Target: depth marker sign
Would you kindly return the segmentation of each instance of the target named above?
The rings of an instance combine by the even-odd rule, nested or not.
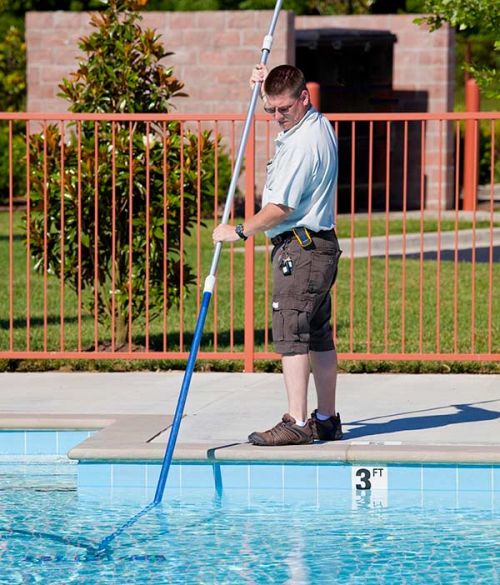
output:
[[[352,466],[351,478],[353,499],[352,504],[352,509],[373,508],[385,508],[388,504],[387,500],[388,490],[388,468],[384,466]]]
[[[358,467],[352,466],[352,486],[353,490],[388,490],[388,468],[383,466],[365,467]]]

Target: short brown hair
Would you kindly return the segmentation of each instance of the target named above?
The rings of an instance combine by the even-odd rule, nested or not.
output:
[[[306,83],[304,75],[300,69],[290,65],[281,65],[272,69],[267,76],[264,83],[264,93],[271,96],[279,95],[284,93],[288,93],[292,96],[298,98],[303,90],[306,89]]]

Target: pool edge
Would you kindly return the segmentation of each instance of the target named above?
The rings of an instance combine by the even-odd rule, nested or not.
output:
[[[243,442],[224,443],[204,442],[178,442],[173,459],[179,461],[210,462],[216,461],[223,462],[324,462],[355,463],[359,462],[500,464],[500,444],[437,444],[392,442],[344,441],[335,442],[319,442],[309,445],[274,447],[259,447]],[[170,427],[172,415],[143,415],[131,414],[125,415],[39,414],[35,416],[22,413],[2,413],[0,417],[0,430],[56,430],[97,429],[96,433],[68,451],[68,458],[82,462],[162,462],[165,445],[153,440]]]

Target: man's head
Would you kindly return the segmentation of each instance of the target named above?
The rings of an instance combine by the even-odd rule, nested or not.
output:
[[[273,115],[280,126],[282,130],[288,130],[302,120],[310,105],[310,100],[303,73],[295,67],[288,65],[280,65],[270,71],[265,80],[263,88],[264,90],[265,111]]]

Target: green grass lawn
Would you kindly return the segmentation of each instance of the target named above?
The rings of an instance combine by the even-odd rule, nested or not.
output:
[[[490,276],[488,264],[459,263],[456,272],[453,262],[444,261],[438,262],[426,260],[421,268],[419,260],[390,258],[387,265],[384,258],[342,259],[336,289],[337,317],[337,343],[339,352],[401,352],[403,345],[406,352],[453,352],[456,330],[458,352],[477,352],[500,352],[500,267],[495,265]],[[0,351],[7,351],[12,344],[15,351],[27,350],[26,279],[26,252],[22,234],[21,212],[14,215],[13,262],[10,268],[9,255],[8,212],[0,212]],[[229,246],[224,246],[218,272],[217,290],[210,308],[201,347],[202,351],[243,349],[244,321],[244,254],[241,250],[230,254]],[[59,279],[52,275],[48,275],[46,294],[42,276],[30,268],[30,349],[55,351],[62,349],[74,350],[78,347],[77,297],[68,286],[64,291],[64,322],[61,326],[61,295]],[[195,237],[186,238],[186,261],[196,267],[198,257],[200,264],[199,286],[192,288],[183,300],[183,306],[169,311],[167,321],[167,351],[188,350],[198,311],[199,299],[212,257],[211,230],[213,223],[209,221],[203,230],[201,248],[197,250]],[[272,349],[266,310],[270,305],[270,290],[266,291],[266,252],[257,251],[255,257],[255,313],[254,326],[257,352]],[[133,338],[135,345],[144,345],[147,330],[151,349],[163,350],[163,323],[161,318],[152,321],[147,328],[143,318],[136,318],[133,324]],[[92,315],[82,309],[81,347],[93,347],[94,323]],[[340,218],[338,229],[339,237],[351,237],[351,219]],[[385,235],[386,226],[384,218],[371,221],[371,235]],[[356,220],[355,235],[360,237],[368,234],[368,221]],[[492,332],[488,338],[488,307],[490,286],[492,291]],[[411,219],[406,224],[406,233],[420,231],[420,220]],[[402,233],[402,220],[391,220],[389,230],[391,234]],[[437,227],[437,221],[425,221],[424,231],[434,231]],[[109,339],[110,331],[100,325],[99,339]],[[13,332],[9,331],[9,305],[13,302]],[[454,221],[441,221],[441,229],[454,229]],[[44,339],[44,302],[47,306],[47,331]],[[460,229],[471,228],[471,222],[460,222]],[[264,244],[265,238],[260,235],[255,243]],[[478,223],[476,227],[490,227],[488,222]],[[9,269],[13,274],[12,287],[9,278]],[[354,284],[353,297],[350,292],[351,280]],[[239,242],[234,248],[243,248]],[[421,281],[423,294],[420,299]]]
[[[385,219],[379,218],[372,219],[370,223],[367,218],[356,218],[353,224],[350,218],[343,216],[338,219],[336,231],[339,238],[350,238],[352,233],[356,237],[368,237],[370,227],[372,237],[402,234],[404,229],[407,234],[416,233],[420,233],[421,226],[421,222],[419,218],[409,217],[404,224],[403,219],[390,219],[387,230]],[[435,232],[438,228],[438,223],[437,219],[426,219],[423,223],[423,232]],[[440,231],[451,231],[455,230],[455,219],[444,219],[439,222]],[[462,221],[458,223],[459,230],[471,229],[474,224],[470,221]],[[476,229],[487,228],[491,227],[489,221],[476,221]]]

